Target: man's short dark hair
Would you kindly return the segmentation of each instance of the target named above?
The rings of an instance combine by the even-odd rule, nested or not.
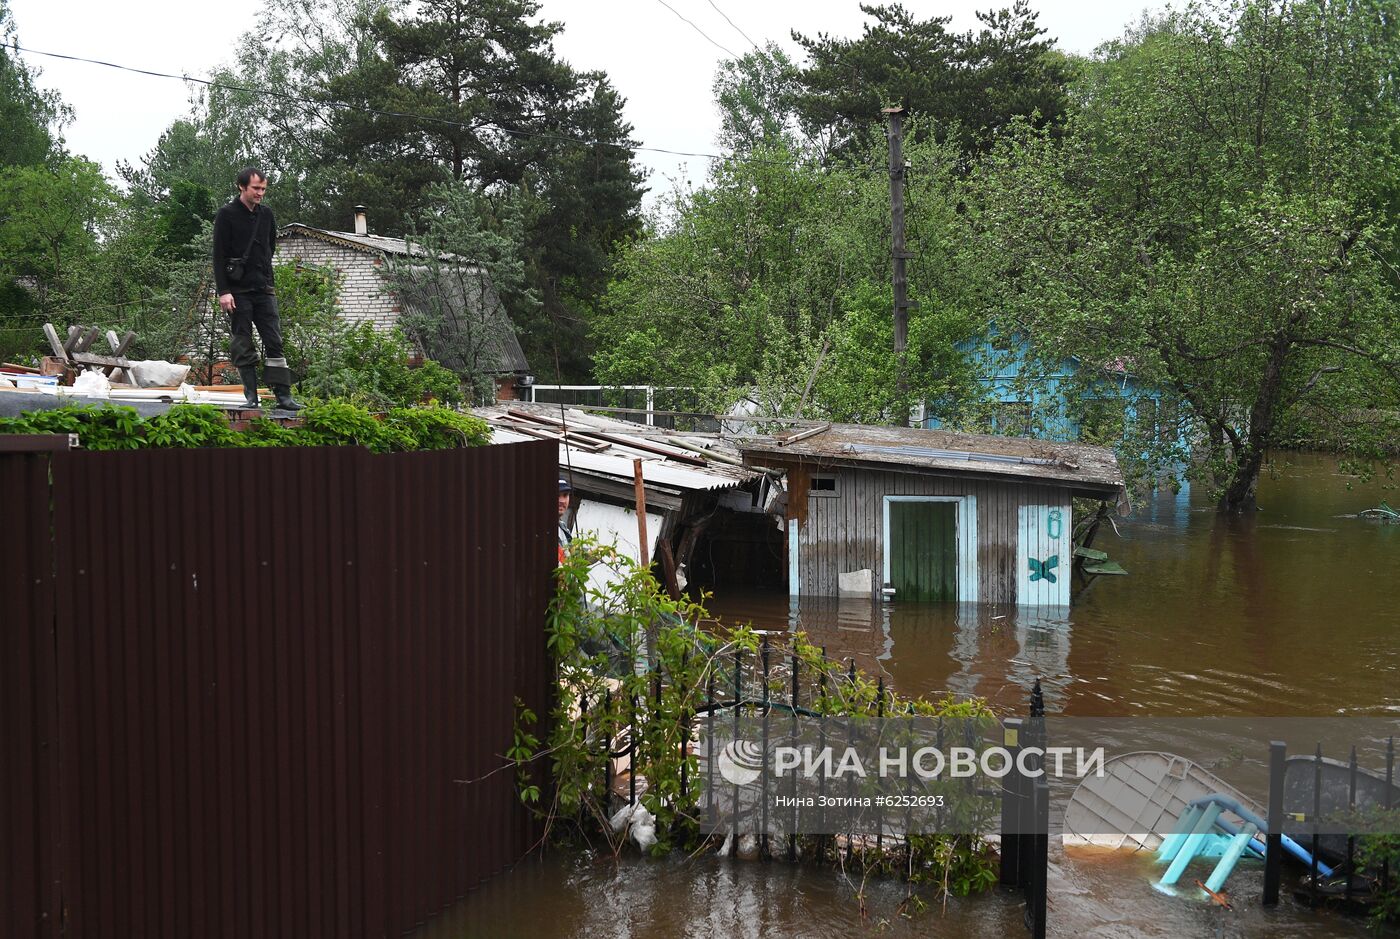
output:
[[[240,171],[236,178],[237,186],[241,189],[247,187],[255,176],[266,181],[267,177],[266,173],[258,167],[246,167]]]

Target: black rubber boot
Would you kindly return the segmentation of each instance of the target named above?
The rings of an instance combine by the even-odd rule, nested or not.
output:
[[[301,410],[303,406],[293,398],[290,393],[290,387],[282,384],[270,385],[276,399],[278,409],[289,411],[296,411]]]
[[[245,397],[244,407],[250,409],[258,409],[260,405],[257,390],[257,367],[239,367],[239,373]]]

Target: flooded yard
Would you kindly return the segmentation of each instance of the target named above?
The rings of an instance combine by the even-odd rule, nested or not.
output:
[[[785,595],[735,594],[714,597],[709,609],[722,620],[784,630],[798,624],[834,658],[851,659],[907,694],[967,693],[987,697],[1000,712],[1023,712],[1032,681],[1042,679],[1049,713],[1076,717],[1297,716],[1393,717],[1400,727],[1400,528],[1354,517],[1395,493],[1377,482],[1349,485],[1332,457],[1285,453],[1260,486],[1261,514],[1250,519],[1219,520],[1203,495],[1160,493],[1096,540],[1131,576],[1101,579],[1078,598],[1067,620],[1024,616],[1015,609],[815,600],[793,605]],[[862,919],[854,885],[833,869],[699,857],[643,860],[556,854],[523,864],[483,887],[426,933],[435,937],[770,936],[1023,936],[1020,893],[996,890],[906,919],[897,914],[904,888],[894,881],[866,884],[867,917]],[[1234,910],[1155,892],[1150,858],[1052,848],[1049,934],[1061,936],[1372,936],[1362,919],[1304,909],[1286,893],[1278,909],[1260,908],[1261,865],[1242,866],[1230,883]]]

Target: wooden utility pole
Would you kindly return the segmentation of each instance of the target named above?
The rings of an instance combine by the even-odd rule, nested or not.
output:
[[[904,191],[905,167],[902,152],[902,121],[906,112],[903,107],[882,108],[882,113],[888,116],[889,162],[892,232],[894,351],[897,359],[898,389],[902,400],[908,390],[905,362],[908,325],[908,311],[911,305],[907,298],[906,260],[910,257],[905,244]],[[895,426],[908,426],[908,412],[902,407]]]

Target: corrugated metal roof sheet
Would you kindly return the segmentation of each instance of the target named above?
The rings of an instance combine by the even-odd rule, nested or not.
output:
[[[682,433],[602,417],[553,405],[510,403],[474,409],[474,413],[493,427],[493,442],[512,442],[530,439],[552,438],[560,441],[559,464],[631,485],[633,478],[633,459],[641,459],[644,482],[673,491],[692,492],[715,491],[736,488],[757,479],[762,472],[736,464],[741,455],[731,442],[713,437],[689,437]],[[710,452],[700,453],[669,441],[676,440]]]

